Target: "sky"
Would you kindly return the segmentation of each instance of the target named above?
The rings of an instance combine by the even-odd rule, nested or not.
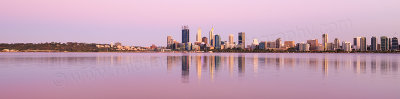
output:
[[[351,41],[353,37],[362,36],[367,37],[368,43],[371,36],[377,36],[400,37],[400,0],[2,0],[0,3],[0,43],[26,43],[31,42],[35,43],[48,42],[72,42],[103,43],[108,44],[112,42],[120,42],[124,45],[132,46],[149,46],[153,44],[160,46],[166,46],[166,39],[169,35],[178,41],[181,41],[181,26],[188,25],[190,29],[190,41],[194,43],[197,29],[202,28],[202,36],[208,37],[208,33],[213,25],[215,28],[215,34],[219,34],[224,41],[228,40],[228,34],[234,34],[237,43],[238,32],[246,32],[246,43],[250,45],[253,39],[258,39],[258,41],[272,41],[280,37],[284,41],[305,42],[310,39],[322,39],[322,34],[326,32],[329,36],[328,42],[333,42],[334,38],[338,38],[342,41]]]

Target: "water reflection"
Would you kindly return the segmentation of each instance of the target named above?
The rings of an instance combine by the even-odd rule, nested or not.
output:
[[[238,74],[237,77],[245,77],[246,73],[256,74],[260,72],[264,73],[270,70],[280,71],[288,69],[294,70],[294,71],[303,69],[310,70],[316,73],[320,72],[322,77],[327,77],[331,74],[342,73],[340,72],[350,70],[357,74],[366,74],[370,73],[373,74],[377,72],[377,64],[379,63],[380,68],[380,72],[383,74],[394,73],[398,71],[398,62],[395,60],[399,58],[390,59],[386,59],[386,57],[367,57],[359,55],[355,56],[339,58],[335,55],[322,55],[319,57],[312,57],[290,56],[271,54],[252,54],[248,55],[244,54],[224,54],[220,55],[216,54],[202,55],[189,55],[182,56],[168,56],[167,66],[167,70],[170,71],[173,66],[177,61],[177,57],[181,57],[182,69],[182,81],[186,83],[190,81],[189,74],[191,64],[190,62],[193,57],[194,59],[196,75],[198,80],[203,79],[203,72],[208,72],[207,76],[211,81],[215,80],[216,75],[225,75],[226,72],[231,78],[236,76],[233,74]],[[246,72],[246,68],[252,70],[251,72]],[[246,61],[248,59],[251,61]]]

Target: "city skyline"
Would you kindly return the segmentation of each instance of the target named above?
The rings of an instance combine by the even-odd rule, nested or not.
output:
[[[277,38],[289,39],[298,42],[316,38],[321,39],[320,34],[327,33],[331,37],[341,38],[341,40],[350,41],[355,37],[360,36],[366,37],[377,36],[399,37],[400,14],[396,12],[400,9],[397,5],[400,1],[361,1],[364,3],[359,3],[359,1],[318,1],[314,0],[298,1],[272,1],[266,0],[250,2],[242,1],[227,1],[223,0],[213,1],[206,0],[202,1],[183,1],[179,0],[165,1],[122,1],[118,2],[112,1],[88,1],[60,0],[56,1],[46,0],[39,0],[37,1],[27,1],[23,3],[16,1],[5,1],[0,4],[0,32],[2,35],[0,38],[0,43],[32,43],[55,42],[76,42],[99,43],[121,42],[125,45],[144,46],[149,46],[153,44],[160,45],[165,44],[165,36],[170,35],[180,39],[180,27],[184,24],[191,26],[190,30],[195,31],[199,26],[203,30],[202,35],[207,35],[212,26],[215,26],[215,33],[220,35],[224,41],[227,40],[228,35],[243,31],[247,33],[246,42],[250,42],[254,39],[265,40],[273,40]],[[194,33],[190,33],[190,42],[194,42],[195,38]],[[184,5],[184,9],[178,5]]]

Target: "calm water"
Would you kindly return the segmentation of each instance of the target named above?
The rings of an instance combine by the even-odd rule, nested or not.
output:
[[[0,99],[183,99],[210,99],[214,98],[247,99],[263,99],[267,98],[274,99],[400,99],[400,77],[399,68],[400,54],[302,54],[272,53],[268,54],[238,53],[215,54],[205,53],[0,53]]]

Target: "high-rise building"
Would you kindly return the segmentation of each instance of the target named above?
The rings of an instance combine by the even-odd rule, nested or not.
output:
[[[261,42],[260,42],[258,47],[260,47],[258,48],[263,50],[266,49],[267,42],[263,41]]]
[[[215,39],[214,37],[215,41],[215,48],[217,49],[221,49],[221,40],[220,35],[215,35]]]
[[[356,50],[360,50],[360,41],[361,37],[355,37],[357,38],[353,38],[353,48]]]
[[[372,37],[371,38],[371,46],[370,50],[373,51],[377,51],[378,50],[377,41],[376,37],[374,36]]]
[[[186,43],[190,42],[189,39],[189,27],[187,26],[183,26],[182,29],[182,43]]]
[[[234,44],[234,36],[235,35],[231,34],[229,36],[229,44]]]
[[[381,46],[381,51],[388,51],[389,49],[389,39],[385,36],[381,36],[380,40],[381,38],[381,43],[380,46],[381,44],[380,48]]]
[[[360,49],[358,50],[363,51],[367,51],[366,37],[361,37],[360,40]]]
[[[197,32],[196,38],[196,42],[202,42],[202,38],[201,33],[202,31],[200,27]]]
[[[334,43],[327,43],[327,49],[325,50],[330,51],[334,51]]]
[[[334,50],[340,49],[340,40],[337,38],[335,38],[334,43]]]
[[[245,42],[245,32],[239,32],[238,35],[238,44],[241,49],[245,49],[245,45],[246,47]]]
[[[209,40],[210,46],[212,46],[213,48],[214,44],[214,28],[213,26],[209,33]]]
[[[327,48],[328,38],[328,34],[323,34],[322,37],[322,41],[323,39],[322,43],[324,51],[327,51],[328,47]]]
[[[392,39],[392,43],[391,41],[392,45],[391,50],[399,50],[399,48],[398,39],[395,37],[393,37]]]
[[[392,40],[391,39],[393,38],[388,38],[388,43],[389,41],[388,46],[389,44],[389,49],[387,50],[391,50],[392,48]]]
[[[299,44],[299,51],[310,51],[310,50],[309,47],[310,49],[310,44],[306,43],[302,43],[304,42],[300,43]]]
[[[311,45],[310,46],[310,48],[308,49],[313,50],[318,50],[318,48],[319,42],[318,44],[318,39],[313,39],[315,40],[307,40],[307,44]]]
[[[284,47],[288,48],[292,48],[295,47],[295,42],[293,41],[285,41],[284,43]]]
[[[279,39],[276,39],[275,43],[276,41],[276,48],[281,48],[281,38],[277,38]]]
[[[352,51],[351,44],[352,43],[343,41],[342,46],[343,51],[349,52]]]
[[[167,49],[171,49],[173,44],[174,44],[172,36],[167,36]]]

